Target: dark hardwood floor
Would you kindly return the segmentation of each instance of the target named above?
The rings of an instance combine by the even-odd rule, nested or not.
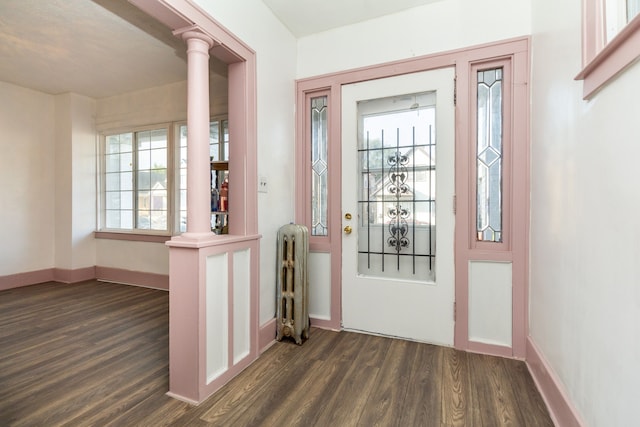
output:
[[[524,363],[518,361],[466,353],[443,347],[353,333],[312,329],[310,339],[299,347],[289,340],[275,344],[239,376],[197,408],[165,396],[168,386],[168,294],[162,291],[91,281],[72,285],[48,283],[0,292],[0,426],[373,426],[553,426],[552,421]]]

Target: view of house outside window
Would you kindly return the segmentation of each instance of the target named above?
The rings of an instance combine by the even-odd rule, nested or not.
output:
[[[142,131],[107,135],[105,139],[104,170],[104,229],[168,231],[168,129],[162,128]]]
[[[187,223],[187,125],[178,123],[165,124],[105,134],[103,139],[101,187],[102,189],[100,227],[100,231],[118,231],[158,234],[170,234],[186,232]],[[210,121],[209,151],[211,164],[229,162],[229,142],[228,119],[222,118]],[[214,173],[212,165],[211,186],[219,188],[228,171]]]

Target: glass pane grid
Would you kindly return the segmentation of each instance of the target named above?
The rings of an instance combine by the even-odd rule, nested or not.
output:
[[[436,181],[435,172],[436,166],[435,107],[431,104],[426,107],[397,111],[390,111],[362,116],[362,129],[359,133],[359,213],[360,221],[358,235],[359,273],[364,274],[415,280],[435,280],[435,225]]]
[[[141,229],[158,230],[163,231],[168,230],[167,221],[168,212],[167,187],[167,175],[168,161],[167,152],[168,142],[166,128],[146,131],[105,136],[105,166],[104,183],[105,228],[110,229],[122,229],[126,230]]]

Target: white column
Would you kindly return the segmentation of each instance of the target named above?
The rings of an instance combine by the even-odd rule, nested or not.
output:
[[[209,124],[210,120],[209,97],[209,51],[214,45],[213,39],[199,31],[188,31],[180,34],[187,44],[188,67],[187,146],[187,232],[182,235],[188,238],[197,238],[212,235],[210,224],[210,170],[209,147]]]

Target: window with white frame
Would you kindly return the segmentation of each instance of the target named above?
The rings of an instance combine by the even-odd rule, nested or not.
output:
[[[576,80],[583,80],[583,96],[585,100],[590,98],[640,57],[640,0],[583,0],[583,70],[576,76]]]
[[[129,130],[104,133],[102,139],[102,157],[100,231],[168,235],[185,232],[187,215],[187,126],[184,122],[135,128]],[[229,141],[228,120],[224,118],[210,120],[210,162],[229,162]]]
[[[165,125],[151,128],[108,134],[104,135],[103,168],[103,191],[102,230],[112,230],[170,232],[169,219],[170,206],[169,153],[169,126]]]
[[[638,13],[640,10],[640,0],[605,0],[605,16],[606,42],[610,42]]]

